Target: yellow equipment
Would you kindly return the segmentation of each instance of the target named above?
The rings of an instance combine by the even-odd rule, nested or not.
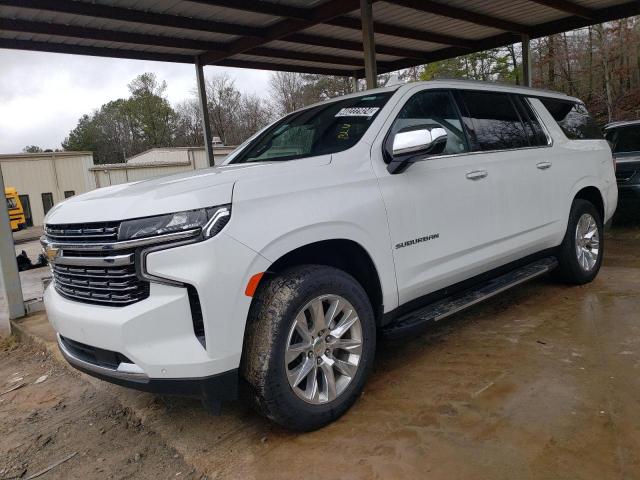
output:
[[[18,193],[14,187],[5,187],[5,194],[6,200],[10,221],[12,231],[17,231],[22,229],[26,224],[26,219],[24,213],[23,207],[19,198]]]

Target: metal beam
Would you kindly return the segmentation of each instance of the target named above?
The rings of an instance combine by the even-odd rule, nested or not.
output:
[[[143,60],[179,63],[193,63],[193,56],[187,55],[160,53],[129,49],[122,49],[76,45],[65,43],[44,42],[38,41],[10,39],[0,38],[0,48],[14,49],[34,51],[39,51],[55,53],[62,53],[102,57]]]
[[[373,21],[372,0],[360,0],[360,8],[362,28],[362,33],[364,52],[366,85],[369,90],[377,87],[377,70]]]
[[[357,41],[353,41],[334,38],[303,33],[296,33],[283,38],[280,41],[297,43],[345,50],[356,51],[362,54],[363,48],[362,42]],[[375,46],[376,53],[381,54],[399,57],[408,58],[425,59],[429,57],[430,52],[399,47],[382,45],[378,41]],[[374,31],[377,31],[375,26],[379,24],[374,21]],[[356,28],[359,31],[361,27]]]
[[[139,50],[81,46],[63,43],[41,42],[37,41],[8,39],[0,38],[0,48],[70,54],[115,58],[131,59],[193,64],[193,56],[188,55],[147,52]],[[226,59],[218,62],[218,65],[239,68],[244,68],[287,71],[303,73],[312,73],[343,76],[350,74],[352,69],[343,70],[329,67],[292,65],[280,62],[262,62],[250,60]]]
[[[8,307],[8,317],[2,312],[0,312],[0,335],[6,335],[10,333],[10,325],[9,320],[18,318],[25,315],[25,310],[20,279],[17,264],[14,244],[6,201],[3,201],[3,205],[0,208],[0,286]],[[2,191],[4,197],[4,183],[1,168],[0,169],[0,191]]]
[[[199,57],[195,57],[195,65],[199,103],[200,109],[204,143],[205,150],[209,166],[215,166],[215,163],[213,149],[213,142],[210,124],[206,91],[206,86],[203,69],[203,65],[200,61]]]
[[[95,40],[153,46],[163,46],[173,48],[181,48],[195,50],[199,53],[206,51],[213,51],[225,53],[227,47],[222,43],[157,35],[141,34],[123,31],[91,28],[39,22],[0,18],[0,30],[24,32]],[[262,47],[258,47],[249,52],[253,55],[271,58],[294,59],[330,64],[363,67],[363,61],[359,58],[354,58],[322,54],[315,54],[310,57],[307,53]]]
[[[263,29],[254,27],[202,19],[117,7],[95,3],[66,0],[0,0],[0,4],[15,7],[50,11],[99,18],[105,18],[122,21],[170,27],[209,32],[214,32],[223,34],[260,37],[263,33]]]
[[[419,11],[430,13],[470,23],[515,33],[528,33],[531,27],[514,22],[456,7],[428,0],[384,0],[391,3]]]
[[[591,9],[567,0],[528,0],[538,4],[584,18],[589,20],[596,21],[598,20],[598,16],[596,12]]]
[[[329,1],[309,10],[309,14],[307,19],[291,19],[280,21],[269,27],[263,33],[262,38],[248,37],[244,37],[230,43],[228,54],[221,54],[213,52],[209,52],[203,55],[202,59],[204,62],[214,64],[225,58],[238,54],[247,52],[270,41],[277,40],[315,25],[321,24],[331,19],[348,13],[358,8],[358,0],[329,0]]]
[[[188,49],[202,51],[212,51],[226,52],[227,46],[223,43],[184,38],[180,38],[162,35],[142,34],[120,30],[111,30],[15,19],[0,18],[0,30],[63,36],[67,37],[133,44]],[[316,61],[320,63],[330,63],[338,65],[349,65],[362,67],[363,63],[360,57],[354,58],[322,54],[310,56],[304,53],[265,47],[258,47],[247,52],[252,55],[274,58],[293,58]],[[354,51],[361,53],[363,49],[361,42],[348,41],[301,33],[287,36],[283,41],[299,44],[313,45],[331,48]],[[429,52],[380,45],[376,45],[377,53],[409,58],[428,58]],[[357,30],[361,29],[360,22],[356,19],[352,19],[357,25]],[[380,24],[374,23],[374,30]]]
[[[525,86],[532,87],[532,71],[530,49],[530,39],[528,35],[523,34],[521,43],[522,53],[522,62],[523,84]]]
[[[307,19],[309,14],[309,8],[303,8],[265,1],[247,0],[234,0],[231,2],[228,0],[188,0],[192,2],[213,6],[217,6],[240,11],[245,11],[249,12],[281,17],[299,19]]]
[[[227,49],[222,43],[161,35],[143,34],[118,30],[103,29],[25,20],[0,18],[0,30],[33,33],[104,41],[142,45],[187,49],[199,51],[216,50],[223,52]]]
[[[400,38],[409,38],[417,40],[445,45],[457,46],[465,48],[472,48],[474,43],[473,41],[447,35],[441,34],[394,25],[376,21],[373,25],[376,33],[399,37]],[[356,17],[338,17],[324,23],[334,26],[356,30],[361,30],[361,23]]]

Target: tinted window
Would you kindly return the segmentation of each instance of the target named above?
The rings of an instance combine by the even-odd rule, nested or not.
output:
[[[512,96],[512,98],[517,107],[523,121],[524,126],[528,136],[530,145],[533,146],[543,146],[548,144],[548,138],[544,131],[527,98],[519,96]]]
[[[522,122],[509,95],[504,93],[471,91],[460,91],[460,96],[465,106],[470,119],[468,123],[472,130],[471,134],[475,144],[475,149],[487,151],[529,147],[529,139]]]
[[[281,161],[339,152],[348,149],[357,143],[369,127],[393,92],[381,93],[361,96],[328,103],[296,112],[285,117],[253,140],[249,146],[230,163],[268,161]]]
[[[444,151],[440,153],[442,155],[460,153],[468,150],[466,138],[461,123],[450,94],[446,91],[434,90],[428,90],[419,93],[410,98],[399,113],[391,129],[392,136],[400,130],[410,126],[424,125],[439,126],[445,129],[447,133],[447,141]]]
[[[589,114],[585,106],[581,103],[565,100],[541,97],[540,100],[550,113],[568,138],[573,140],[584,139],[603,139],[602,135],[599,129]]]
[[[48,212],[53,206],[53,198],[52,193],[42,193],[41,196],[42,196],[42,200],[44,213],[46,215]]]
[[[634,125],[636,126],[621,127],[608,129],[605,134],[606,139],[612,144],[612,149],[613,153],[640,152],[640,125]]]
[[[64,195],[65,199],[68,198],[69,198],[75,195],[75,191],[71,190],[69,191],[64,191]]]

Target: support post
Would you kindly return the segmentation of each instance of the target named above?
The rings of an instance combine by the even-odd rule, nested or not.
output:
[[[205,150],[209,166],[215,166],[212,137],[211,131],[206,92],[206,87],[204,78],[203,67],[200,57],[196,56],[195,63],[197,81],[198,93],[200,108]]]
[[[356,75],[355,74],[352,78],[352,91],[353,93],[357,93],[358,91],[358,79]]]
[[[377,71],[375,45],[373,22],[372,4],[372,0],[360,0],[363,44],[365,67],[365,76],[367,89],[377,88]]]
[[[532,83],[531,72],[532,71],[531,66],[530,41],[530,36],[524,33],[521,38],[522,52],[522,62],[523,84],[525,86],[531,87]]]
[[[0,207],[0,292],[4,295],[8,308],[8,317],[5,312],[0,312],[0,336],[10,334],[10,325],[9,320],[18,318],[25,315],[25,310],[20,279],[17,264],[14,244],[6,201],[5,199]],[[4,183],[1,168],[0,169],[0,190],[4,193]]]

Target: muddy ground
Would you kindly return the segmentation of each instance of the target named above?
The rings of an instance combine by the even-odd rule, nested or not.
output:
[[[0,353],[0,384],[16,372],[30,372],[30,380],[49,372],[49,380],[0,397],[0,457],[1,467],[18,473],[27,466],[29,474],[77,450],[78,455],[41,478],[173,478],[179,472],[221,479],[531,479],[640,479],[640,228],[624,222],[607,236],[605,265],[594,283],[578,287],[559,285],[548,277],[529,283],[460,314],[414,338],[381,345],[374,372],[360,400],[342,419],[316,433],[292,434],[264,420],[240,402],[227,404],[221,417],[209,417],[195,400],[157,397],[95,382],[89,385],[27,347]],[[41,337],[51,339],[44,316],[34,316],[23,325]]]
[[[0,344],[0,479],[26,478],[75,453],[73,457],[38,478],[48,479],[90,478],[137,479],[182,478],[201,478],[192,467],[186,464],[181,456],[153,432],[149,430],[111,395],[97,390],[52,359],[44,349],[18,343],[12,338]],[[24,386],[9,393],[2,393],[20,384]],[[45,376],[39,384],[34,382]]]

